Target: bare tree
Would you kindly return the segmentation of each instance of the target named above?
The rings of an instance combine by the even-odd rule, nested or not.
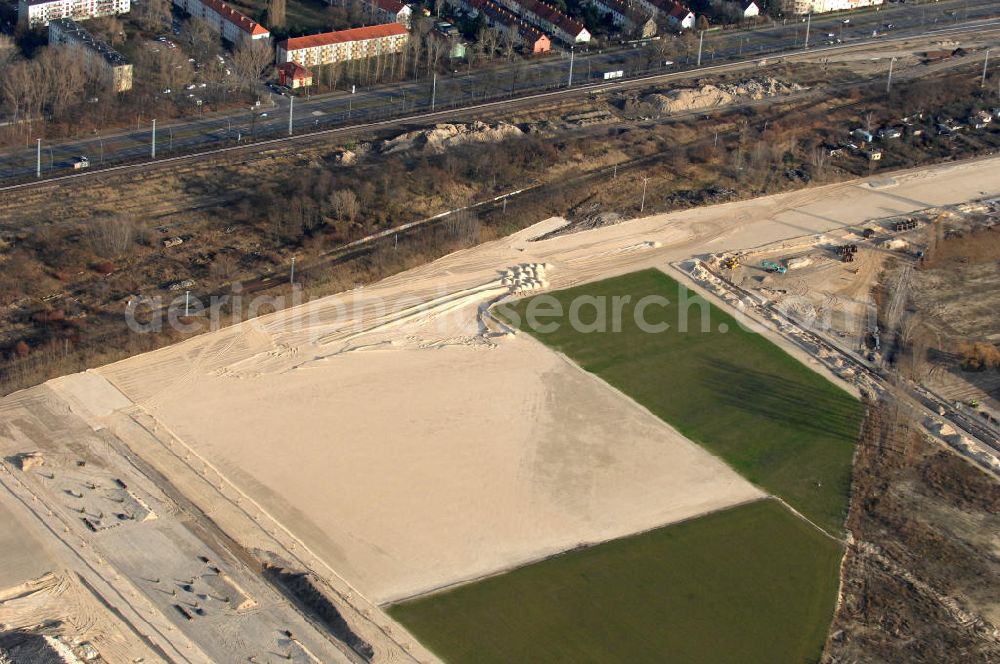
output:
[[[439,63],[441,55],[449,51],[450,46],[444,40],[428,35],[426,39],[427,62],[428,72],[434,71]]]
[[[155,89],[173,89],[178,88],[191,81],[193,74],[192,68],[185,54],[179,49],[161,48],[157,50],[144,49],[139,52],[135,64],[136,69],[139,70],[139,77],[152,83]]]
[[[814,174],[816,178],[822,178],[825,174],[828,161],[828,151],[821,146],[816,146],[812,149],[811,156],[811,161],[814,168]]]
[[[6,106],[11,110],[15,122],[22,120],[31,120],[38,116],[44,101],[44,87],[38,73],[38,66],[36,62],[21,61],[8,64],[4,71],[4,76],[0,77],[0,86]]]
[[[269,0],[267,7],[267,21],[269,26],[273,28],[283,28],[286,23],[286,0]]]
[[[220,39],[218,34],[204,19],[193,17],[185,22],[182,33],[184,41],[190,53],[196,60],[204,65],[210,64],[210,60],[216,56],[220,49]]]
[[[333,192],[329,198],[330,207],[334,214],[339,219],[353,222],[360,213],[360,203],[356,194],[350,190],[339,190]]]
[[[216,256],[212,262],[210,268],[211,275],[217,279],[225,281],[230,279],[236,274],[238,267],[236,259],[230,254],[221,253]]]
[[[18,51],[15,41],[9,36],[4,34],[0,34],[0,66],[3,66],[13,61],[18,56]]]
[[[273,53],[270,43],[266,40],[255,40],[243,39],[237,46],[232,57],[233,71],[240,81],[250,90],[260,81],[262,76],[273,60]]]
[[[59,120],[74,106],[82,101],[84,87],[86,82],[86,74],[83,64],[83,58],[79,57],[77,49],[60,49],[46,48],[36,59],[39,66],[38,71],[44,90],[44,97],[51,115]]]
[[[99,256],[105,258],[117,258],[131,252],[135,245],[136,233],[136,224],[134,219],[121,215],[95,221],[87,226],[86,237],[92,251]]]
[[[502,50],[505,58],[509,61],[513,59],[514,54],[518,39],[517,30],[516,25],[509,25],[501,32],[501,38]]]
[[[490,60],[492,60],[496,52],[497,46],[500,41],[500,35],[497,30],[490,28],[486,28],[483,32],[480,42],[482,46],[483,54]]]
[[[866,131],[871,132],[874,125],[875,120],[875,116],[874,112],[870,111],[866,113],[865,118]]]
[[[150,32],[157,32],[163,30],[171,24],[171,0],[142,0],[142,2],[134,6],[134,14],[137,18],[140,25],[146,30]]]

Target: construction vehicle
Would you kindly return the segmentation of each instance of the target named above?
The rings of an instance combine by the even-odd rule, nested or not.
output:
[[[787,272],[787,268],[775,262],[771,261],[762,261],[761,266],[762,269],[769,273],[785,274]]]
[[[841,257],[843,262],[853,262],[858,248],[856,244],[850,244],[848,245],[844,245],[837,247],[837,252]]]
[[[722,265],[724,268],[732,270],[739,266],[739,257],[734,255],[727,257],[723,260]]]

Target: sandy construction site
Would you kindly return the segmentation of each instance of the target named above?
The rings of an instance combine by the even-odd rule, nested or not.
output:
[[[663,215],[533,242],[562,223],[553,219],[506,238],[466,250],[363,289],[326,297],[87,373],[70,376],[0,400],[0,451],[5,457],[0,519],[19,521],[33,536],[16,536],[19,551],[0,579],[8,588],[37,578],[66,561],[46,562],[45,548],[60,547],[60,558],[81,545],[105,561],[107,576],[127,578],[135,608],[159,630],[148,640],[130,637],[134,655],[156,660],[155,649],[173,641],[212,660],[221,644],[249,653],[271,650],[301,661],[353,661],[356,657],[315,636],[291,608],[238,560],[204,551],[205,535],[185,516],[201,510],[223,534],[258,559],[314,573],[332,588],[349,627],[374,650],[374,661],[433,658],[378,610],[381,604],[496,572],[571,548],[648,529],[761,497],[759,490],[636,404],[525,335],[510,335],[483,310],[511,293],[562,287],[691,257],[767,245],[932,207],[1000,194],[1000,158],[991,158],[741,202]],[[213,633],[230,634],[237,623],[267,634],[255,639],[214,642]],[[181,579],[181,592],[217,598],[180,602],[166,592],[169,578]],[[10,459],[39,450],[45,463],[25,470]],[[76,539],[56,545],[54,517],[63,518]],[[136,547],[155,535],[156,555]],[[32,494],[46,507],[28,510]],[[262,606],[247,615],[244,599]],[[54,486],[48,472],[73,486]],[[101,467],[102,450],[115,452]]]
[[[184,445],[250,496],[376,604],[489,573],[573,546],[645,529],[753,497],[755,492],[662,424],[525,337],[491,336],[479,308],[510,291],[503,274],[517,265],[546,265],[542,281],[555,288],[667,262],[693,253],[756,246],[1000,191],[994,160],[917,171],[874,183],[853,183],[644,219],[593,231],[530,241],[562,223],[554,219],[502,240],[457,253],[365,289],[338,295],[105,368],[98,372]]]

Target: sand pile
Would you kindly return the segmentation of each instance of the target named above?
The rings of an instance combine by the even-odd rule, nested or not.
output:
[[[787,94],[802,89],[798,84],[788,85],[772,77],[751,78],[736,84],[704,85],[697,88],[683,88],[671,90],[661,93],[653,93],[643,97],[643,101],[652,106],[661,114],[705,109],[724,105],[743,100],[758,100],[782,94]]]
[[[787,269],[792,270],[804,268],[812,264],[812,259],[809,257],[798,257],[787,261]]]
[[[544,263],[524,263],[501,272],[501,284],[509,287],[512,293],[517,294],[546,288],[548,284],[545,274],[550,265]]]
[[[470,124],[439,124],[431,129],[408,132],[379,143],[376,149],[381,153],[391,153],[412,150],[424,150],[434,153],[440,153],[454,146],[470,143],[496,143],[511,137],[521,136],[524,132],[515,125],[504,122],[492,124],[477,121]]]

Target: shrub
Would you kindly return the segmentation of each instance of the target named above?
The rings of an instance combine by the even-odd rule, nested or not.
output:
[[[983,371],[990,368],[995,369],[1000,368],[1000,349],[990,343],[984,342],[963,342],[959,344],[958,351],[962,358],[961,366],[964,370],[971,371]]]

